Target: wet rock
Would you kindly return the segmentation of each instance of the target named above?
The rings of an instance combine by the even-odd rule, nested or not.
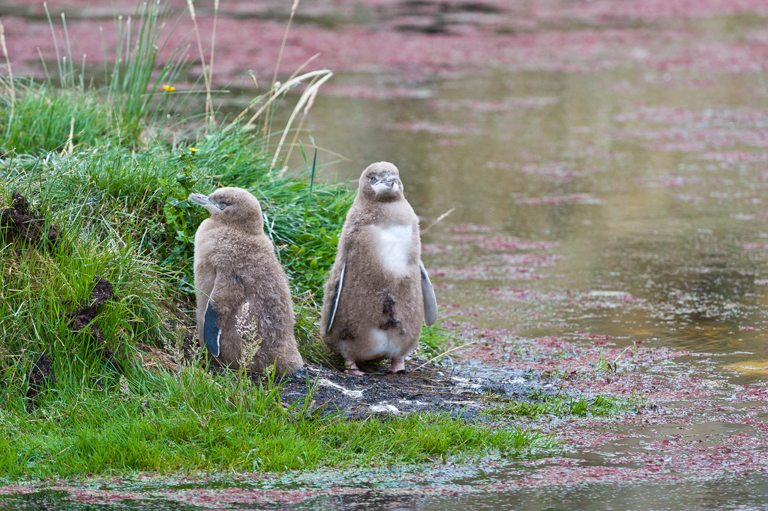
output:
[[[60,244],[61,236],[59,227],[53,224],[46,225],[45,220],[32,212],[30,205],[26,198],[17,192],[13,192],[11,207],[0,211],[0,231],[6,235],[20,239],[31,244],[38,244],[42,242],[49,246],[54,247]]]

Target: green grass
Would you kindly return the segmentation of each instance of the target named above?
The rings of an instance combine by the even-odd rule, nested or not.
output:
[[[296,334],[304,359],[318,364],[329,360],[318,335],[318,306],[326,274],[334,259],[340,228],[354,195],[345,185],[314,182],[314,166],[287,174],[271,171],[270,139],[244,123],[201,126],[200,116],[184,117],[189,96],[162,92],[162,82],[175,83],[186,62],[177,58],[154,75],[154,49],[160,39],[155,11],[140,11],[133,32],[118,30],[122,55],[116,68],[105,68],[105,87],[91,90],[69,59],[59,61],[59,82],[0,78],[0,209],[9,206],[12,192],[21,192],[48,226],[58,225],[63,241],[55,248],[25,243],[6,230],[0,231],[0,419],[0,478],[18,479],[145,471],[279,470],[421,461],[449,456],[470,457],[492,452],[514,453],[549,446],[549,440],[524,429],[493,430],[439,415],[414,415],[406,418],[354,420],[314,417],[303,402],[286,411],[279,386],[256,387],[247,385],[242,375],[214,376],[202,369],[200,361],[171,370],[146,363],[143,349],[164,353],[168,368],[179,362],[179,341],[194,331],[192,292],[193,233],[208,213],[185,200],[190,192],[209,193],[218,186],[239,186],[249,189],[262,203],[266,230],[290,279],[297,314]],[[88,333],[72,333],[68,313],[88,303],[93,281],[100,276],[114,284],[115,297],[102,306],[95,320],[118,364],[105,360],[104,351]],[[56,379],[43,388],[34,403],[27,398],[31,369],[43,352],[51,358]],[[452,334],[438,325],[424,331],[424,354],[439,353]]]
[[[624,412],[637,410],[638,404],[635,399],[616,399],[603,396],[596,396],[592,398],[583,397],[577,398],[560,394],[548,397],[539,392],[529,396],[530,401],[512,401],[487,411],[486,414],[511,418],[525,417],[533,419],[552,416],[561,417],[573,416],[586,417],[609,416]]]
[[[117,376],[93,383],[82,386],[73,382],[47,393],[36,411],[29,415],[0,410],[0,423],[5,433],[0,440],[0,475],[9,479],[58,477],[138,471],[167,472],[226,471],[280,471],[292,469],[314,469],[325,466],[366,466],[439,460],[450,456],[475,457],[491,452],[516,453],[523,449],[549,446],[547,438],[523,429],[492,430],[467,424],[438,415],[413,415],[403,419],[352,421],[335,417],[321,418],[312,416],[305,400],[286,410],[281,405],[281,388],[268,384],[260,388],[249,385],[236,375],[220,377],[194,367],[188,367],[178,374],[147,375],[139,381],[121,383]],[[74,371],[68,377],[78,377]]]
[[[279,177],[269,172],[261,141],[245,130],[218,131],[197,140],[194,154],[186,146],[174,147],[157,140],[143,147],[121,144],[113,131],[77,146],[70,152],[38,148],[22,154],[9,138],[0,141],[0,147],[6,154],[0,167],[4,179],[0,184],[0,194],[8,204],[12,190],[23,193],[51,224],[60,225],[66,239],[67,250],[44,252],[14,242],[7,246],[0,266],[9,277],[2,282],[9,299],[0,302],[0,318],[8,316],[18,321],[2,323],[3,334],[14,341],[13,350],[44,349],[46,342],[34,343],[54,330],[59,338],[66,334],[62,319],[66,308],[53,302],[86,300],[93,277],[103,276],[115,284],[117,298],[109,307],[127,311],[123,316],[117,313],[99,319],[131,345],[140,341],[161,346],[173,333],[163,326],[164,318],[178,316],[175,301],[192,309],[192,268],[194,232],[208,212],[185,200],[190,192],[210,193],[217,185],[247,187],[261,200],[265,217],[265,227],[288,274],[297,305],[299,341],[311,362],[323,358],[313,321],[325,275],[333,261],[340,228],[353,196],[344,185],[315,185],[311,208],[304,222],[308,185],[301,175]],[[56,111],[73,109],[95,94],[59,90],[51,92],[50,86],[37,86],[22,92],[19,103],[41,104],[25,96],[56,96],[51,117],[16,108],[15,123],[37,124],[46,131],[59,121]],[[96,105],[91,111],[97,125],[108,108]],[[33,306],[16,312],[22,302]]]

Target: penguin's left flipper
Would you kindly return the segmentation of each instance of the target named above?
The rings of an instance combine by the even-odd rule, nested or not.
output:
[[[424,321],[427,326],[431,326],[436,322],[437,316],[437,305],[435,293],[427,272],[422,262],[420,260],[419,265],[421,277],[421,284],[424,308]]]
[[[345,272],[346,262],[343,262],[342,266],[338,281],[335,286],[334,295],[331,304],[331,308],[329,313],[327,326],[325,332],[328,333],[331,329],[340,298],[343,282]]]
[[[220,353],[220,345],[221,329],[217,326],[219,315],[214,308],[213,303],[214,288],[212,291],[206,307],[203,326],[203,339],[208,352],[215,357],[218,357]]]

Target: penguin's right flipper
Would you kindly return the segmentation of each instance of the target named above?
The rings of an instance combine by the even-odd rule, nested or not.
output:
[[[215,357],[218,357],[220,353],[220,343],[221,331],[217,324],[218,322],[219,315],[215,310],[213,306],[213,296],[215,289],[211,293],[211,297],[208,301],[205,312],[203,326],[203,339],[208,352]]]
[[[329,313],[328,321],[325,333],[329,332],[332,326],[339,301],[342,288],[345,271],[346,261],[342,265],[342,266],[338,281],[335,287],[334,294],[332,301],[331,306]]]
[[[435,293],[426,270],[422,262],[420,260],[419,265],[421,276],[421,284],[424,308],[424,321],[427,326],[431,326],[436,322],[437,316],[437,305]]]

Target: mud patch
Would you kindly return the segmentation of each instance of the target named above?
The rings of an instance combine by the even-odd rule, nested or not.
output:
[[[94,320],[98,313],[98,308],[104,304],[114,296],[114,290],[112,284],[107,280],[100,277],[94,278],[94,286],[89,301],[90,305],[81,307],[73,312],[66,313],[69,320],[71,331],[76,334],[85,332],[91,335],[97,341],[97,346],[101,348],[105,359],[109,360],[116,368],[119,372],[123,372],[122,367],[115,359],[115,352],[107,345],[103,334]]]
[[[59,245],[61,240],[60,228],[54,224],[46,225],[45,220],[38,215],[34,214],[27,199],[18,192],[13,192],[11,207],[0,211],[0,227],[6,236],[10,236],[35,245],[45,242],[48,246],[54,247]]]
[[[390,328],[396,327],[401,321],[395,317],[396,312],[395,308],[396,302],[393,296],[386,292],[384,297],[382,315],[388,316],[385,322],[380,323],[379,328],[383,330],[387,330]]]
[[[26,396],[28,400],[28,408],[31,409],[37,406],[37,397],[44,387],[54,384],[56,379],[52,364],[51,358],[44,351],[40,356],[28,373],[28,377],[29,387]]]
[[[370,371],[361,376],[354,376],[336,370],[309,366],[292,378],[284,382],[283,397],[287,404],[303,401],[313,387],[312,400],[308,412],[322,416],[337,413],[349,418],[363,418],[373,415],[402,415],[421,412],[439,412],[471,420],[486,420],[479,412],[507,401],[528,400],[529,395],[554,395],[560,387],[555,378],[528,371],[509,369],[500,369],[481,375],[465,366],[445,367],[429,364],[422,367],[424,360],[414,359],[406,362],[408,373],[388,374],[385,368],[377,364],[361,365],[361,370]]]

